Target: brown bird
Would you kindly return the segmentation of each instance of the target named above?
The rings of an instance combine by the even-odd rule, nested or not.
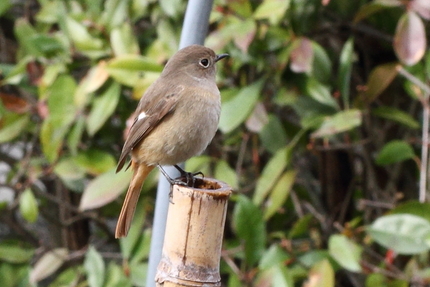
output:
[[[122,169],[129,154],[131,154],[131,163],[133,175],[121,211],[116,228],[115,238],[127,236],[144,180],[155,166],[166,165],[175,165],[203,152],[211,141],[216,132],[219,121],[221,105],[220,100],[220,93],[215,81],[216,70],[215,63],[229,55],[225,54],[216,55],[213,50],[199,45],[192,45],[178,51],[167,63],[159,78],[149,87],[142,97],[135,112],[135,119],[122,149],[117,168],[117,172]]]

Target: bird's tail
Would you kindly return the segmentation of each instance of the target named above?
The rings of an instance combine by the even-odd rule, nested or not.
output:
[[[124,201],[118,220],[115,233],[115,237],[118,238],[127,236],[135,211],[137,202],[139,198],[142,186],[144,181],[148,175],[152,170],[155,166],[148,166],[144,164],[136,164],[133,160],[132,163],[133,175],[128,189]]]

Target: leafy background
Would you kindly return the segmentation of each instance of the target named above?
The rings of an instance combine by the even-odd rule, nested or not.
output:
[[[229,183],[236,190],[229,205],[221,267],[224,286],[428,286],[430,282],[429,254],[430,244],[430,205],[426,203],[428,156],[430,54],[427,49],[430,14],[430,2],[426,0],[360,0],[354,1],[332,0],[215,0],[210,20],[210,30],[205,44],[219,53],[226,52],[232,56],[218,66],[218,79],[223,105],[219,131],[204,155],[188,160],[186,168]],[[118,241],[114,239],[113,230],[130,176],[127,172],[113,173],[132,114],[142,93],[158,76],[166,60],[177,50],[186,2],[182,0],[51,0],[0,1],[0,286],[144,286],[157,176],[154,172],[144,185],[139,209],[129,236]]]

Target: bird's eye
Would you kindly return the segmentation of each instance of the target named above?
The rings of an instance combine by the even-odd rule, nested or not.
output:
[[[209,60],[205,58],[200,60],[200,65],[205,68],[207,68],[209,65]]]

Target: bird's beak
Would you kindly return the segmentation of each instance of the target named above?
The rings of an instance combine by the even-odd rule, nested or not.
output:
[[[218,54],[220,55],[216,55],[215,62],[217,62],[222,59],[230,56],[228,55],[230,54]]]

